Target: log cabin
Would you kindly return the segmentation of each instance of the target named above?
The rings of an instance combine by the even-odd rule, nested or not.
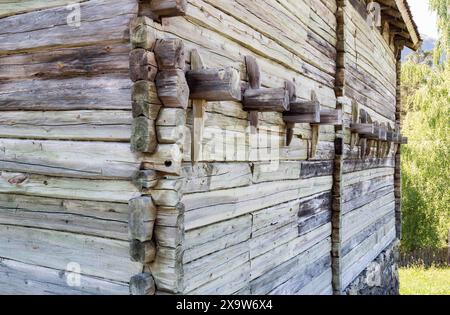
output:
[[[406,0],[85,0],[25,0],[0,3],[0,294],[93,294],[286,295],[398,294],[396,260],[401,229],[401,146],[408,142],[401,134],[400,53],[405,46],[416,50],[422,42]]]

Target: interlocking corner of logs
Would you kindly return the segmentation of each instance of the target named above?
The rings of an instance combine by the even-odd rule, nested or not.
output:
[[[185,49],[182,41],[178,39],[158,39],[155,29],[151,27],[153,20],[159,20],[163,18],[186,15],[187,0],[140,0],[139,5],[139,16],[133,19],[130,25],[130,40],[132,48],[130,55],[130,78],[133,82],[131,102],[133,115],[132,132],[130,142],[131,150],[143,156],[152,157],[153,162],[149,162],[144,158],[142,169],[133,177],[133,182],[142,195],[129,201],[129,207],[130,211],[128,225],[130,244],[130,259],[143,265],[143,271],[130,279],[130,295],[154,295],[156,291],[156,284],[149,266],[156,259],[157,249],[154,239],[154,232],[158,206],[150,194],[160,182],[163,174],[179,174],[181,170],[181,142],[176,132],[170,137],[164,137],[160,135],[167,127],[174,127],[183,120],[176,118],[180,113],[179,109],[185,112],[189,99],[189,89],[184,72],[185,66]],[[162,115],[169,116],[163,119]]]

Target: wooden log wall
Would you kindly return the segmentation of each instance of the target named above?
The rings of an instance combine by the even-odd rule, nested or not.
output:
[[[201,138],[194,128],[199,125],[190,102],[187,111],[186,126],[191,129],[182,149],[183,161],[180,174],[166,172],[149,194],[158,208],[154,238],[157,244],[155,261],[146,265],[146,272],[153,275],[158,294],[166,293],[209,294],[263,294],[312,293],[331,294],[331,196],[335,130],[334,125],[323,125],[318,136],[317,151],[314,157],[310,154],[313,134],[310,124],[296,124],[294,134],[290,147],[286,142],[286,126],[281,112],[259,112],[257,142],[250,140],[249,113],[244,110],[239,93],[215,93],[216,100],[201,90],[212,85],[195,84],[195,80],[218,77],[196,75],[200,56],[204,74],[213,73],[211,69],[232,69],[239,72],[243,91],[248,84],[245,57],[252,56],[260,67],[261,89],[281,89],[287,80],[293,82],[298,100],[309,101],[313,90],[322,109],[335,109],[334,77],[336,53],[335,12],[335,1],[319,1],[314,5],[301,1],[273,2],[189,0],[184,16],[149,20],[149,24],[156,32],[158,40],[180,39],[183,43],[187,64],[185,71],[194,103],[199,97],[204,103],[204,114],[196,112],[203,117]],[[165,173],[150,163],[144,163],[146,168]],[[189,150],[190,146],[203,151],[195,156]],[[156,86],[157,94],[166,85]],[[172,113],[167,119],[176,120]],[[201,139],[201,146],[194,142]],[[165,47],[161,52],[172,50]]]
[[[66,23],[68,1],[28,1],[0,12],[0,238],[8,240],[0,245],[0,293],[158,294],[339,294],[395,237],[394,171],[396,146],[385,141],[360,137],[350,130],[351,123],[377,123],[395,128],[396,60],[392,48],[379,31],[370,28],[355,8],[346,0],[260,0],[189,0],[183,1],[91,0],[81,2],[81,26],[74,29]],[[292,123],[280,112],[246,110],[242,100],[251,87],[245,60],[254,59],[260,69],[258,87],[263,91],[281,91],[294,104],[316,103],[315,120],[310,123]],[[70,287],[65,280],[69,262],[80,263],[82,287]]]
[[[344,169],[341,180],[343,187],[338,225],[340,229],[339,238],[339,258],[336,264],[334,283],[335,294],[339,294],[396,238],[395,223],[394,169],[396,165],[395,158],[398,145],[392,142],[381,141],[388,138],[380,132],[374,138],[354,133],[351,128],[345,128]],[[360,13],[353,1],[340,1],[343,9],[343,40],[341,48],[345,51],[345,56],[341,61],[344,66],[341,72],[343,82],[341,92],[344,97],[351,101],[343,106],[347,119],[347,126],[357,122],[369,123],[377,130],[396,130],[396,97],[398,90],[396,64],[396,49],[391,45],[390,36],[383,35],[379,29],[370,27],[366,22],[366,16]],[[352,164],[351,168],[345,167]]]
[[[129,78],[130,22],[137,14],[138,6],[136,0],[44,1],[29,0],[1,6],[0,21],[0,290],[4,294],[129,294],[129,279],[143,269],[141,264],[130,261],[128,229],[129,200],[141,195],[131,180],[140,167],[143,155],[131,152],[130,145],[132,118],[130,99],[132,84]],[[65,5],[80,1],[80,26],[68,26],[67,17],[74,11]],[[70,286],[72,263],[78,264],[82,286]]]

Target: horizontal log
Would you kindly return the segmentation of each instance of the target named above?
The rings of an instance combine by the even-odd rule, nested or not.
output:
[[[0,169],[15,172],[21,172],[25,171],[36,174],[48,175],[62,177],[68,177],[98,179],[130,179],[139,168],[141,162],[138,155],[132,153],[128,143],[99,142],[83,141],[58,141],[50,140],[46,141],[34,140],[0,139]]]
[[[156,77],[156,82],[157,92],[160,99],[164,106],[171,108],[181,108],[185,109],[188,107],[189,99],[189,87],[186,80],[185,75],[183,71],[178,69],[179,70],[164,70],[159,72]]]
[[[92,276],[80,275],[82,286],[79,287],[75,286],[70,287],[67,282],[73,274],[64,268],[58,269],[48,268],[36,265],[19,262],[13,259],[2,259],[0,266],[0,285],[2,294],[7,295],[108,295],[125,295],[129,294],[129,285],[125,282],[108,280]]]
[[[185,52],[184,43],[181,39],[175,38],[170,39],[159,39],[156,43],[154,51],[157,63],[160,70],[173,70],[178,69],[183,70],[185,67],[186,59]]]
[[[140,272],[142,266],[130,260],[128,242],[84,235],[75,233],[70,233],[45,229],[41,229],[17,226],[0,225],[0,237],[2,240],[2,246],[0,246],[0,257],[58,270],[67,270],[71,263],[77,262],[81,267],[81,274],[108,281],[128,282],[132,275]]]
[[[98,43],[119,42],[129,42],[129,30],[130,21],[137,13],[138,7],[135,0],[114,0],[108,1],[93,0],[80,3],[80,27],[76,27],[71,23],[67,23],[71,13],[64,5],[53,8],[15,15],[0,19],[0,35],[2,39],[0,43],[0,54],[16,52],[32,51],[65,46],[86,46]],[[21,5],[22,1],[13,4]]]
[[[129,43],[116,43],[104,44],[101,43],[85,47],[76,47],[56,48],[49,50],[24,53],[9,55],[0,55],[0,79],[5,80],[31,78],[47,79],[54,78],[60,78],[72,76],[92,76],[104,74],[127,74],[129,66]]]
[[[129,205],[130,209],[129,222],[129,233],[130,239],[134,240],[138,240],[142,242],[148,241],[152,240],[153,236],[153,229],[155,224],[157,207],[155,206],[151,197],[141,197],[130,200]]]
[[[126,204],[107,202],[99,202],[65,199],[60,199],[21,195],[10,193],[0,194],[0,224],[15,226],[26,226],[41,229],[57,230],[63,232],[108,238],[119,240],[128,241],[128,209]]]
[[[397,136],[395,132],[393,131],[388,130],[386,134],[386,140],[389,142],[393,142],[397,140]]]
[[[311,179],[273,182],[264,183],[243,187],[217,191],[188,195],[184,195],[182,201],[186,208],[185,219],[185,224],[186,230],[194,229],[198,227],[205,226],[217,222],[233,218],[262,209],[279,204],[326,191],[331,189],[331,177],[319,177],[313,179],[313,184]]]
[[[190,90],[190,99],[199,99],[209,101],[241,101],[242,98],[241,89],[240,73],[235,69],[231,67],[228,67],[223,69],[212,69],[192,70],[187,72],[186,75],[187,80]]]
[[[130,111],[120,110],[95,110],[91,111],[6,111],[1,113],[0,118],[0,138],[60,140],[71,141],[69,140],[86,141],[129,142],[131,131],[132,116]]]
[[[23,110],[81,110],[104,109],[129,110],[130,106],[130,91],[132,84],[127,74],[108,74],[89,77],[76,77],[42,80],[4,80],[0,82],[0,111]],[[157,101],[156,92],[152,98],[153,102]]]
[[[290,111],[283,113],[283,118],[285,122],[294,123],[320,123],[321,119],[320,110],[321,107],[319,101],[298,101],[294,102],[291,102],[290,107]]]
[[[343,114],[342,110],[330,109],[321,109],[320,114],[320,124],[333,125],[339,126],[343,125]]]
[[[356,133],[364,137],[365,136],[371,137],[375,135],[375,128],[374,124],[368,123],[353,123],[350,125],[350,129],[352,133]]]
[[[271,112],[282,112],[289,111],[290,105],[289,92],[284,88],[271,88],[269,89],[247,89],[244,93],[242,102],[244,107],[244,110],[248,111]]]
[[[130,73],[130,77],[133,82],[141,80],[154,81],[155,78],[158,71],[158,69],[154,54],[147,50],[139,48],[141,49],[135,49],[130,52],[129,61]]]

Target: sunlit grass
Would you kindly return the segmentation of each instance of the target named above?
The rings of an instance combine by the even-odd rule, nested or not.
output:
[[[450,295],[450,268],[439,268],[433,267],[429,268],[421,267],[412,267],[408,268],[402,268],[399,270],[400,278],[400,295]]]

